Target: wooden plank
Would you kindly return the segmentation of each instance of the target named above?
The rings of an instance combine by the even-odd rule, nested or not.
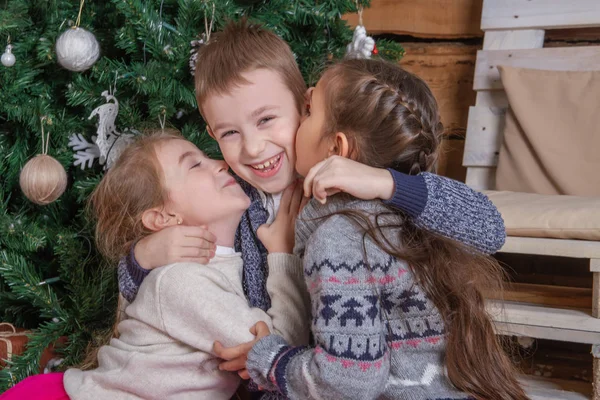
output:
[[[577,240],[571,240],[544,238],[518,237],[508,236],[505,243],[500,252],[509,253],[546,255],[567,257],[580,258],[600,258],[600,242]]]
[[[363,23],[370,34],[377,34],[388,33],[418,37],[450,39],[454,38],[481,37],[483,33],[480,28],[480,21],[482,6],[482,0],[455,0],[451,1],[443,0],[371,0],[371,6],[363,11]],[[354,13],[343,16],[352,27],[358,23],[358,15]]]
[[[595,272],[600,272],[600,259],[590,259],[590,271]]]
[[[454,43],[404,43],[406,53],[400,62],[405,69],[421,77],[430,87],[437,100],[446,135],[455,136],[464,136],[466,131],[468,116],[468,107],[475,103],[475,92],[472,91],[475,62],[478,46],[473,46]]]
[[[475,166],[484,166],[489,167],[496,166],[498,162],[498,156],[502,142],[504,125],[505,117],[504,119],[505,110],[500,108],[490,107],[470,107],[467,131],[467,140],[465,146],[463,165],[468,167]]]
[[[506,302],[495,300],[488,300],[487,305],[488,311],[499,333],[546,339],[592,344],[600,342],[600,319],[593,318],[589,310],[570,308],[556,308],[539,306],[513,302]]]
[[[465,141],[461,139],[457,138],[455,139],[449,139],[443,140],[441,148],[440,157],[438,164],[437,173],[446,177],[463,182],[465,181],[466,173],[466,169],[462,164],[464,153],[464,147]]]
[[[544,44],[545,30],[517,30],[515,31],[489,31],[485,32],[483,49],[488,50],[505,49],[503,50],[518,49],[523,49],[542,48]]]
[[[504,65],[525,68],[548,70],[581,71],[596,70],[600,64],[600,46],[584,47],[546,48],[539,49],[482,51],[478,52],[475,71],[474,90],[487,90],[502,89],[502,84],[497,66]]]
[[[596,0],[545,0],[541,1],[521,0],[484,0],[481,25],[484,31],[492,29],[550,29],[600,26],[600,2]]]
[[[534,284],[526,283],[507,283],[501,293],[490,292],[486,294],[486,298],[497,300],[512,301],[551,306],[557,306],[592,309],[592,290],[589,288],[582,288],[562,286]]]
[[[490,190],[495,188],[495,181],[496,167],[467,167],[467,173],[465,183],[473,189],[481,191],[486,190]]]
[[[509,105],[508,99],[505,91],[501,90],[497,90],[493,91],[478,91],[476,97],[476,107],[492,107],[506,109]]]
[[[591,384],[587,382],[577,381],[550,379],[545,378],[521,375],[518,379],[532,400],[579,400],[590,399],[592,391]]]
[[[468,154],[467,163],[474,163],[471,161],[487,159],[493,167],[472,166],[467,169],[466,183],[473,188],[480,190],[495,189],[495,178],[497,157],[503,134],[501,127],[503,123],[503,118],[498,118],[490,122],[489,126],[494,127],[495,131],[487,131],[487,147],[487,155],[480,159],[477,152]],[[524,30],[522,31],[503,31],[499,32],[487,31],[484,40],[484,50],[535,48],[543,47],[544,35],[542,30]],[[500,113],[504,109],[508,107],[508,100],[504,91],[479,91],[476,97],[476,107],[487,107],[490,112],[495,115]],[[473,129],[476,134],[467,134],[465,146],[474,151],[480,148],[481,134],[483,125],[471,127],[470,122],[467,129]]]
[[[593,287],[592,314],[596,318],[600,318],[600,272],[593,272]]]
[[[600,39],[600,28],[577,28],[573,29],[565,29],[551,30],[545,31],[545,42],[552,42],[556,41],[563,42],[598,42]],[[548,47],[547,45],[544,47]]]

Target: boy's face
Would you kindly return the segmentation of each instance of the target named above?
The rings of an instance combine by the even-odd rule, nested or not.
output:
[[[280,193],[295,179],[295,152],[294,145],[296,132],[300,123],[300,116],[292,93],[285,84],[278,73],[265,69],[258,69],[244,73],[242,77],[251,83],[233,87],[229,93],[209,96],[202,105],[203,113],[212,136],[217,140],[225,160],[236,174],[256,188],[268,193]]]

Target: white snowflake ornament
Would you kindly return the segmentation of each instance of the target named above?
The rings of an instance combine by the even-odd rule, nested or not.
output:
[[[370,58],[372,53],[375,48],[375,40],[371,37],[367,35],[365,27],[361,25],[357,25],[355,29],[353,34],[353,38],[351,43],[347,45],[346,54],[346,58],[353,59],[366,59]]]
[[[84,138],[82,134],[74,134],[70,136],[68,146],[72,148],[75,152],[74,157],[75,161],[73,163],[74,166],[80,166],[82,170],[87,168],[91,168],[95,159],[100,157],[100,151],[98,147],[95,143],[90,143]],[[95,139],[95,136],[92,138]]]

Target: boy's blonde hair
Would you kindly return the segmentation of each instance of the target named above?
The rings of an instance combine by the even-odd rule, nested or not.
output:
[[[222,31],[212,34],[209,42],[199,50],[197,63],[195,71],[195,85],[197,102],[201,113],[203,104],[210,95],[227,93],[235,86],[249,83],[241,74],[261,68],[277,72],[294,97],[299,113],[302,109],[304,104],[304,96],[307,88],[294,56],[288,44],[274,33],[257,24],[251,24],[244,18],[240,20],[228,23]]]

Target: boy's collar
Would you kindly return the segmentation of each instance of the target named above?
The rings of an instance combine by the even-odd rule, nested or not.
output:
[[[220,256],[227,255],[231,255],[236,253],[235,249],[232,247],[220,246],[218,245],[216,246],[215,255],[222,255]]]

